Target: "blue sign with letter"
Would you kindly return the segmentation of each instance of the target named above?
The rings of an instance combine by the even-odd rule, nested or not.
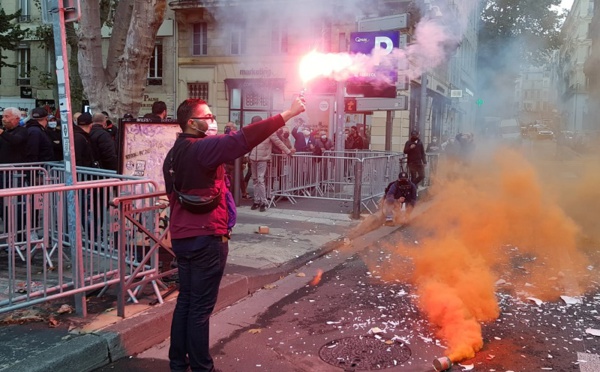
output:
[[[397,62],[392,54],[394,48],[399,48],[400,42],[400,33],[397,31],[378,31],[374,32],[355,32],[351,34],[350,52],[371,55],[375,48],[380,48],[384,51],[383,55],[390,55],[388,60],[382,65],[373,65],[371,71],[363,71],[358,75],[349,79],[346,88],[348,93],[353,94],[361,94],[367,97],[397,97],[396,88],[395,84],[398,79],[397,66]]]

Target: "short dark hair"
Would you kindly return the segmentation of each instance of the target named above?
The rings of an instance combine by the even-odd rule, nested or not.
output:
[[[192,116],[192,112],[197,106],[204,105],[208,106],[207,102],[201,99],[195,98],[190,98],[183,101],[179,106],[177,110],[177,120],[182,130],[185,131],[186,125],[188,121]]]
[[[166,103],[162,101],[155,101],[152,106],[152,113],[157,115],[163,113],[161,112],[165,112],[167,109]]]

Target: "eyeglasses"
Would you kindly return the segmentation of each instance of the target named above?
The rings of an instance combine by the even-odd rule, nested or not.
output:
[[[203,120],[207,122],[209,124],[212,122],[216,122],[216,116],[211,114],[201,117],[192,117],[189,119],[198,120]]]

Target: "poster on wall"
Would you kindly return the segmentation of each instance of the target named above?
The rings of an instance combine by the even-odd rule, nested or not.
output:
[[[164,160],[168,152],[173,145],[178,135],[182,132],[180,127],[176,120],[169,120],[158,121],[147,119],[121,119],[119,123],[119,173],[124,175],[147,178],[157,183],[158,187],[158,191],[165,191],[162,169]]]

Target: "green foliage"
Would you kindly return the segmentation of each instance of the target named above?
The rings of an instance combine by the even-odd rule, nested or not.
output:
[[[14,21],[19,19],[21,12],[19,11],[13,14],[6,14],[3,8],[0,8],[0,50],[16,50],[19,44],[27,35],[27,31],[21,29],[19,24]],[[5,55],[0,55],[0,67],[17,67],[13,64],[8,64],[3,60],[7,58]]]
[[[480,63],[485,63],[485,67],[494,67],[503,68],[502,64],[511,62],[497,57],[506,54],[508,50],[515,58],[512,62],[525,61],[529,63],[538,65],[548,61],[549,52],[559,48],[561,41],[559,28],[563,20],[563,16],[556,11],[551,9],[552,5],[556,6],[560,5],[561,0],[490,0],[483,7],[479,35],[479,49]]]

